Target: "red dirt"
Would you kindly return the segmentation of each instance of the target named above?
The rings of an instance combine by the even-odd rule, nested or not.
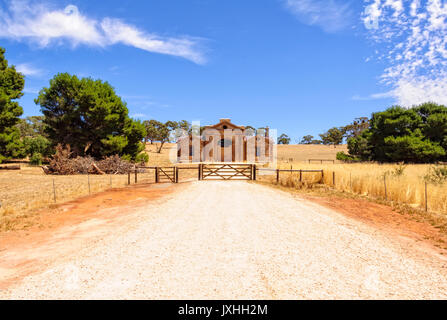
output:
[[[392,234],[426,243],[442,254],[447,254],[447,235],[432,225],[418,217],[405,213],[400,213],[393,210],[390,206],[379,204],[363,199],[356,199],[339,197],[335,196],[323,197],[307,195],[299,195],[304,198],[341,213],[348,217],[353,218],[378,229]]]
[[[88,236],[99,236],[104,225],[119,224],[121,220],[134,213],[137,208],[153,201],[163,201],[168,195],[181,188],[183,185],[138,185],[125,188],[113,189],[62,204],[49,209],[40,210],[33,213],[32,217],[20,222],[21,226],[33,222],[31,227],[22,230],[0,233],[0,290],[16,280],[34,272],[42,263],[47,261],[52,254],[56,253],[65,254],[67,247],[60,251],[57,245],[57,238],[53,239],[56,234],[60,234],[65,238],[73,238],[73,246],[72,250],[76,250],[76,246],[80,245],[80,241]]]

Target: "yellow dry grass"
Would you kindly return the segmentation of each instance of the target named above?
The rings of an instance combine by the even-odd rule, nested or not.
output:
[[[55,204],[59,204],[112,188],[119,188],[128,185],[128,175],[75,175],[69,176],[45,175],[42,169],[38,167],[21,164],[21,170],[15,171],[0,171],[0,199],[1,203],[0,212],[0,231],[10,229],[15,220],[28,216],[30,212],[37,209],[46,208]],[[172,166],[169,156],[171,150],[176,148],[176,144],[165,144],[161,153],[156,153],[156,144],[145,147],[150,159],[146,166]],[[146,173],[138,173],[138,183],[152,183],[155,179],[154,170],[147,170]],[[186,179],[197,176],[197,172],[182,170],[180,173],[180,179]],[[131,183],[134,184],[134,176],[132,173],[131,178]],[[56,194],[56,202],[54,199],[54,190]]]
[[[330,150],[322,146],[278,146],[278,169],[324,169],[323,183],[340,191],[353,193],[374,198],[384,199],[398,203],[405,204],[415,208],[425,209],[425,177],[433,165],[411,165],[403,166],[396,164],[358,163],[353,164],[341,163],[314,163],[310,164],[306,161],[311,158],[318,158],[325,155],[328,160],[331,156]],[[429,183],[427,189],[428,195],[427,199],[429,211],[447,214],[447,184],[442,185]],[[302,187],[299,181],[299,174],[281,173],[281,184],[293,187]],[[303,181],[308,184],[319,182],[321,178],[320,174],[303,173]],[[340,146],[331,154],[334,160],[337,153],[344,150],[347,146]],[[403,172],[399,176],[398,171],[403,168]],[[271,181],[276,181],[276,175],[274,179],[270,178]],[[333,180],[335,172],[335,185]],[[293,157],[294,161],[288,161]]]
[[[122,187],[127,184],[127,175],[91,175],[55,176],[45,175],[40,167],[27,166],[22,164],[21,170],[17,171],[0,171],[0,197],[1,201],[0,216],[0,230],[8,229],[7,224],[13,219],[24,215],[30,210],[47,207],[53,204],[66,202],[84,196],[106,190],[112,187]],[[56,195],[56,202],[54,199],[54,190]]]
[[[344,151],[342,152],[348,153],[346,145],[333,146],[319,145],[277,145],[277,158],[278,162],[308,162],[309,159],[336,160],[336,153]]]
[[[150,144],[150,143],[146,145],[145,151],[149,156],[149,162],[145,165],[150,166],[172,166],[173,164],[169,157],[172,152],[174,156],[176,155],[175,150],[177,149],[177,145],[172,143],[165,143],[160,154],[157,151],[159,147],[159,143]]]

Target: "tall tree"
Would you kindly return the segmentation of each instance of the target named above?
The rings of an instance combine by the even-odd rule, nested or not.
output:
[[[325,133],[320,135],[323,144],[328,145],[334,145],[334,147],[335,147],[343,142],[344,134],[345,136],[344,128],[341,128],[335,127],[330,129]]]
[[[143,122],[144,125],[146,130],[145,141],[150,141],[152,145],[153,143],[157,137],[157,124],[160,123],[156,120],[152,120],[147,120]]]
[[[141,142],[144,136],[145,130],[142,123],[129,118],[127,106],[115,92],[112,86],[106,82],[89,78],[80,78],[64,72],[55,76],[50,82],[50,86],[41,90],[38,97],[35,101],[40,106],[45,118],[46,132],[53,144],[67,144],[71,146],[74,155],[90,155],[97,158],[109,155],[117,154],[134,160],[140,151],[144,148]]]
[[[182,120],[178,122],[178,128],[185,131],[185,132],[189,133],[191,129],[191,124],[186,120]]]
[[[303,137],[299,143],[300,144],[312,144],[314,140],[314,136],[310,135],[307,135]]]
[[[23,152],[24,152],[23,144],[20,138],[20,131],[15,125],[19,122],[19,118],[22,114],[23,110],[16,100],[22,97],[25,82],[24,77],[21,73],[17,72],[14,66],[9,66],[8,62],[5,58],[5,49],[0,48],[0,163],[6,159],[24,156]]]
[[[45,129],[46,126],[44,122],[44,117],[42,116],[29,116],[31,117],[27,117],[24,119],[20,119],[18,123],[16,125],[20,132],[20,134],[22,138],[29,137],[46,136]]]
[[[156,125],[156,130],[157,134],[156,136],[156,140],[160,142],[160,145],[158,149],[158,153],[161,153],[163,147],[166,142],[169,142],[172,125],[172,124],[173,123],[168,121],[167,123],[163,123],[159,122]]]
[[[291,139],[288,135],[283,133],[284,134],[281,134],[278,138],[278,144],[282,144],[286,145],[290,144]]]
[[[345,135],[347,139],[352,138],[358,137],[360,135],[366,130],[369,128],[370,123],[369,118],[365,117],[359,117],[361,118],[356,118],[352,123],[344,127]]]

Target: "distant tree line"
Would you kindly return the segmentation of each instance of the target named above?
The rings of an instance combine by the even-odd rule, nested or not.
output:
[[[343,141],[347,141],[348,139],[356,137],[369,127],[369,119],[366,117],[361,117],[355,119],[351,124],[341,127],[334,127],[330,129],[324,133],[320,134],[320,139],[316,139],[311,135],[307,135],[302,138],[299,142],[299,144],[306,144],[308,145],[313,144],[320,145],[318,144],[328,145],[332,145],[335,147],[343,143]]]

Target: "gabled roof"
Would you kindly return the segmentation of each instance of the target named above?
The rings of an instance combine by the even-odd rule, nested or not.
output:
[[[224,125],[225,127],[226,125],[227,129],[236,129],[245,130],[245,127],[243,126],[238,126],[232,123],[231,120],[232,119],[228,119],[224,118],[226,119],[220,119],[220,122],[214,125],[206,126],[205,127],[205,128],[214,129],[224,129]]]

